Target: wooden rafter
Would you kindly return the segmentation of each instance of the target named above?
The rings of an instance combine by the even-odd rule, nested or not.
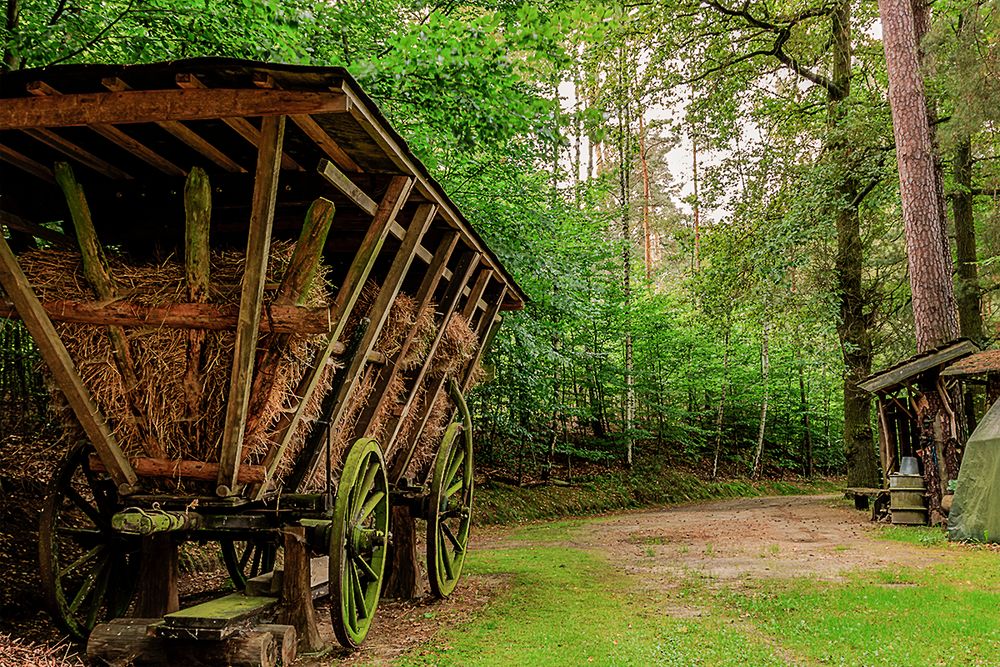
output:
[[[341,94],[329,92],[242,89],[178,89],[144,90],[99,93],[68,94],[57,96],[45,96],[38,99],[8,97],[0,107],[0,129],[79,126],[99,124],[126,124],[155,122],[168,119],[182,121],[254,116],[282,116],[290,114],[334,113],[347,111],[347,99]]]
[[[4,225],[13,230],[29,234],[35,237],[63,247],[73,247],[75,243],[67,236],[59,232],[44,227],[36,223],[9,212],[0,210],[0,225]]]
[[[260,131],[245,118],[241,117],[222,118],[222,121],[235,131],[256,149],[260,140]],[[196,76],[188,73],[176,74],[175,81],[179,88],[198,89],[204,89],[208,87]],[[287,170],[304,171],[302,167],[283,150],[282,157],[282,168]]]
[[[247,170],[209,142],[179,121],[169,120],[167,121],[157,121],[155,124],[176,138],[220,167],[228,171],[236,173],[246,173]],[[116,77],[107,77],[101,80],[105,88],[114,92],[120,92],[132,90],[125,82]]]
[[[27,135],[89,168],[109,178],[123,180],[131,180],[132,176],[83,148],[57,134],[53,130],[41,129],[23,130]]]
[[[499,294],[491,304],[481,320],[477,329],[480,344],[475,354],[468,364],[462,375],[460,386],[463,394],[469,391],[476,367],[482,357],[488,349],[503,319],[498,316],[500,308],[507,289],[506,286],[502,286]]]
[[[108,124],[90,124],[90,129],[99,135],[166,174],[177,176],[186,176],[186,171],[182,169],[118,128]],[[57,98],[62,99],[63,97],[56,89],[42,81],[31,82],[27,87],[28,92],[36,97]]]
[[[52,170],[48,167],[7,146],[0,144],[0,160],[32,175],[39,179],[48,183],[54,183],[55,179]]]
[[[246,255],[246,265],[243,281],[230,386],[219,460],[220,464],[216,493],[224,498],[237,492],[239,472],[256,348],[263,305],[264,286],[276,200],[285,122],[285,116],[270,116],[264,119],[255,175],[255,182]]]
[[[137,481],[136,475],[123,453],[80,376],[70,355],[40,303],[2,234],[0,234],[0,284],[14,302],[54,379],[66,398],[89,440],[94,447],[120,492],[131,492]]]

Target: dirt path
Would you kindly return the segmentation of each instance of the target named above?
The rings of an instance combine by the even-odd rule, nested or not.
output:
[[[643,580],[667,584],[674,577],[695,571],[712,580],[730,587],[744,579],[797,577],[809,577],[818,580],[838,580],[847,572],[861,568],[927,565],[946,557],[945,552],[876,538],[877,527],[869,522],[866,515],[845,505],[839,496],[792,496],[784,497],[750,498],[695,504],[668,509],[622,515],[589,524],[577,532],[580,546],[598,549],[629,573],[641,576]]]

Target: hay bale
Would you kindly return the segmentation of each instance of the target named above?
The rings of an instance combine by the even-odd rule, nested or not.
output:
[[[105,327],[67,323],[55,324],[85,383],[127,456],[142,456],[142,438],[132,417],[129,394],[148,420],[153,436],[171,458],[217,462],[224,421],[236,332],[206,332],[202,364],[203,395],[198,414],[188,417],[179,408],[185,404],[183,380],[187,365],[187,331],[169,328],[126,328],[126,334],[136,366],[138,385],[127,391],[114,363],[111,343]],[[294,405],[293,389],[297,386],[315,353],[325,343],[324,335],[292,335],[282,352],[276,379],[282,389],[273,394],[277,397],[262,408],[260,435],[244,444],[244,460],[257,463],[266,452],[280,417]],[[184,263],[171,259],[159,265],[136,265],[119,256],[108,256],[109,269],[126,300],[149,307],[186,301],[187,293]],[[20,260],[22,267],[42,300],[92,300],[96,297],[84,278],[81,258],[78,252],[47,249],[25,253]],[[209,303],[226,305],[239,304],[245,261],[244,254],[236,251],[212,252]],[[290,260],[294,243],[274,242],[267,272],[267,283],[278,283]],[[314,278],[304,306],[325,306],[331,301],[323,267]],[[312,407],[313,418],[332,376],[328,371]],[[311,420],[304,420],[296,435],[296,445],[301,446]],[[262,336],[259,345],[268,346],[272,336]]]

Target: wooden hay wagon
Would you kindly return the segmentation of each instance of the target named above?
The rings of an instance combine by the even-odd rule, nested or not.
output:
[[[311,597],[328,585],[335,636],[348,647],[364,640],[383,587],[392,534],[400,587],[413,586],[416,516],[427,519],[427,573],[433,593],[446,597],[458,581],[468,542],[473,484],[471,418],[462,396],[476,380],[479,358],[500,323],[499,312],[524,307],[521,290],[353,79],[342,69],[293,67],[215,58],[136,66],[61,66],[0,76],[0,225],[8,227],[9,242],[0,235],[0,317],[20,318],[32,335],[79,441],[54,474],[40,524],[41,575],[54,613],[75,636],[86,637],[98,623],[128,615],[153,621],[120,620],[91,650],[114,654],[116,637],[142,641],[224,640],[276,615],[309,645],[316,644]],[[218,542],[235,586],[248,591],[177,612],[177,544]]]

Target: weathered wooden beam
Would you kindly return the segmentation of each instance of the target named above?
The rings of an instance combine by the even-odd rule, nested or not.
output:
[[[500,292],[481,320],[477,328],[477,334],[480,340],[480,344],[475,354],[464,370],[460,382],[460,387],[463,394],[467,393],[471,387],[471,382],[477,365],[482,357],[489,348],[502,322],[502,318],[498,316],[507,288],[503,285]]]
[[[434,356],[447,329],[447,325],[457,308],[464,288],[468,283],[478,266],[481,255],[474,251],[466,251],[459,259],[459,263],[450,282],[440,305],[442,316],[438,323],[438,330],[428,350],[427,356],[411,383],[411,388],[401,408],[400,415],[392,419],[386,431],[392,434],[386,439],[393,446],[397,445],[396,440],[416,400],[422,383],[430,367]],[[390,481],[398,480],[405,472],[419,438],[417,434],[410,437],[408,454],[405,458],[396,458],[397,463],[391,472]],[[426,414],[430,408],[425,407],[422,424],[426,422]]]
[[[456,229],[446,233],[441,239],[415,296],[416,302],[415,312],[419,314],[429,307],[434,294],[443,275],[446,266],[461,236]],[[399,362],[406,357],[417,333],[415,327],[408,332],[392,360],[387,360],[387,367],[368,400],[359,419],[359,424],[368,424],[375,414],[379,413],[388,397],[387,390],[403,370]],[[391,440],[383,444],[388,450],[392,448],[393,443]],[[364,436],[356,433],[355,438]]]
[[[335,211],[333,203],[320,197],[310,206],[292,256],[273,299],[273,304],[278,306],[301,305],[308,295],[309,289],[320,263]],[[258,419],[264,412],[263,408],[276,398],[276,393],[282,390],[276,381],[281,359],[289,340],[286,334],[277,339],[268,341],[257,354],[255,365],[256,370],[250,391],[249,408],[246,427],[247,437],[252,436],[268,425]]]
[[[350,397],[362,379],[369,355],[377,342],[390,311],[414,258],[414,250],[420,243],[436,213],[436,206],[425,204],[419,207],[397,252],[367,316],[371,320],[359,344],[357,353],[349,360],[346,370],[347,381],[340,386],[335,401],[335,408],[330,418],[330,428],[336,428],[347,409]],[[302,453],[312,457],[304,480],[311,480],[315,475],[321,459],[320,450]],[[371,437],[372,433],[364,433],[368,423],[362,423],[357,426],[360,432]]]
[[[299,385],[296,392],[300,402],[294,414],[279,430],[278,445],[268,456],[274,455],[269,464],[269,478],[274,472],[295,433],[321,377],[334,345],[340,340],[351,312],[357,302],[388,234],[389,226],[406,202],[412,187],[412,179],[405,177],[393,177],[361,244],[335,297],[332,309],[335,325],[324,349],[319,351]],[[302,475],[295,481],[295,487],[304,484],[305,466],[301,466]]]
[[[134,177],[74,143],[47,129],[30,129],[24,131],[27,135],[49,147],[71,158],[108,178],[122,180],[130,180]]]
[[[0,160],[5,162],[32,175],[41,180],[50,183],[54,183],[55,179],[51,170],[44,165],[7,146],[0,144]]]
[[[291,119],[323,152],[342,168],[355,173],[361,173],[362,169],[329,135],[310,115],[292,115]]]
[[[212,205],[212,192],[208,176],[201,168],[195,167],[189,173],[184,189],[185,229],[185,274],[189,302],[203,304],[208,302],[210,288],[210,228]],[[204,328],[188,331],[187,361],[183,385],[185,397],[186,418],[194,432],[190,434],[197,440],[201,438],[201,408],[203,392],[202,369],[202,356],[206,334]]]
[[[101,459],[120,493],[127,494],[133,492],[137,478],[81,378],[70,355],[18,264],[6,240],[0,233],[0,283],[15,305],[38,348],[56,383],[62,391],[85,433]]]
[[[127,460],[138,477],[145,477],[175,479],[185,479],[203,481],[214,481],[218,478],[219,463],[194,461],[190,460],[175,460],[144,457],[134,457]],[[244,485],[263,482],[265,470],[263,466],[245,464],[240,467],[238,482]],[[107,469],[103,462],[93,457],[90,462],[93,470],[101,472]]]
[[[220,452],[220,469],[218,478],[217,495],[224,497],[236,494],[238,484],[238,471],[242,458],[242,450],[263,301],[264,286],[276,199],[285,124],[285,116],[267,116],[262,122],[262,134],[257,163],[244,277],[228,401]],[[200,92],[191,90],[181,92]]]
[[[25,233],[62,247],[75,247],[74,241],[64,234],[47,228],[9,212],[0,210],[0,225],[4,225],[13,230]]]
[[[99,664],[115,667],[200,667],[227,665],[231,667],[276,667],[278,655],[275,637],[271,631],[253,629],[220,641],[196,641],[196,631],[188,633],[192,639],[170,639],[158,637],[148,630],[160,624],[160,618],[120,618],[95,626],[87,641],[87,656]]]
[[[222,118],[225,123],[257,149],[260,138],[260,132],[246,118],[240,117]],[[180,73],[175,76],[175,81],[179,88],[198,89],[208,88],[196,75],[188,73]],[[302,167],[286,153],[282,152],[282,168],[287,170],[304,171]]]
[[[158,126],[194,150],[210,160],[225,170],[237,173],[246,173],[246,169],[226,155],[220,150],[192,130],[176,120],[166,120],[155,122]],[[120,92],[132,90],[125,82],[116,77],[107,77],[101,80],[105,88],[114,92]]]
[[[462,310],[462,317],[469,321],[481,302],[482,297],[488,286],[490,281],[494,274],[492,270],[486,269],[479,274],[468,295],[468,298]]]
[[[84,276],[101,300],[117,299],[117,288],[109,272],[103,250],[98,239],[87,201],[82,188],[76,180],[71,168],[67,163],[59,162],[55,167],[56,179],[66,198],[81,253]],[[112,346],[115,364],[123,381],[123,390],[129,404],[132,417],[142,440],[142,445],[147,454],[153,457],[162,457],[166,454],[154,437],[147,417],[135,399],[133,393],[139,382],[129,343],[123,329],[113,325],[108,327],[108,333]]]
[[[166,174],[182,177],[186,175],[185,171],[121,130],[111,125],[105,124],[91,124],[89,129]],[[56,97],[62,95],[48,83],[37,81],[28,84],[27,91],[37,97]]]
[[[212,119],[258,116],[283,116],[291,114],[335,113],[347,111],[347,97],[334,92],[296,91],[257,89],[178,89],[69,94],[39,98],[8,98],[0,108],[0,130],[109,124],[123,124]]]
[[[198,329],[213,331],[236,331],[240,308],[236,305],[223,305],[196,303],[169,304],[160,306],[147,306],[124,301],[110,302],[51,301],[40,304],[52,321],[73,323],[124,327]],[[260,333],[296,334],[325,334],[331,331],[331,313],[327,307],[269,306],[267,310],[268,317],[262,317],[259,326]],[[18,319],[19,315],[13,303],[0,300],[0,318]],[[343,345],[337,345],[332,352],[336,355],[343,353]]]
[[[306,528],[301,526],[289,526],[284,528],[284,562],[282,582],[282,598],[278,619],[279,623],[295,627],[300,649],[304,652],[314,652],[323,648],[323,641],[320,635],[313,602],[311,579],[311,561],[306,542]]]

